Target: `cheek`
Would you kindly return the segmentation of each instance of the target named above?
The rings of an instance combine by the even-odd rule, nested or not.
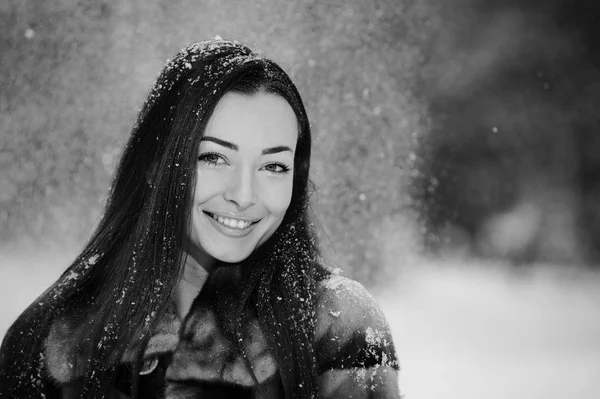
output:
[[[207,201],[221,190],[220,186],[223,184],[223,179],[219,180],[210,174],[200,175],[196,183],[194,193],[193,203],[196,205],[203,203]]]
[[[288,183],[287,181],[263,191],[262,201],[266,209],[273,215],[279,217],[283,217],[287,210],[291,202],[293,183],[291,178]]]

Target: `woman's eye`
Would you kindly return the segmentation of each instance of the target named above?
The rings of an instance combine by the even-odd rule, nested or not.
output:
[[[226,164],[224,158],[220,155],[216,153],[207,153],[199,156],[198,160],[203,163],[214,166]]]
[[[274,163],[264,166],[264,169],[270,172],[278,174],[283,174],[289,172],[290,168],[286,165],[277,163]]]

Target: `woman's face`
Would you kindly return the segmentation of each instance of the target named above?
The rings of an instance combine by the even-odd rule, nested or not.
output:
[[[206,263],[216,260],[231,263],[242,261],[273,234],[281,223],[291,201],[293,182],[294,157],[298,132],[297,119],[290,105],[281,96],[265,93],[246,95],[230,92],[222,97],[209,120],[200,144],[195,189],[192,206],[188,253],[206,269],[212,266]]]

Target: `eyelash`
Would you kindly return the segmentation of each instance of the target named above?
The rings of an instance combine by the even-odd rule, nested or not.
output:
[[[281,168],[281,170],[277,171],[270,171],[271,173],[280,174],[285,174],[289,172],[290,171],[290,167],[287,166],[287,165],[279,163],[271,163],[267,165],[264,167],[271,166],[275,166]]]
[[[202,154],[198,157],[198,161],[201,162],[205,163],[209,165],[216,166],[218,165],[218,162],[210,161],[208,159],[209,157],[214,156],[220,159],[221,159],[227,163],[227,162],[224,157],[220,154],[215,152],[208,152],[203,154]]]
[[[218,161],[210,161],[209,158],[213,156],[218,158],[222,160],[227,164],[228,164],[224,157],[220,154],[215,152],[209,152],[202,154],[198,157],[198,161],[213,166],[217,166],[219,165]],[[274,163],[270,163],[264,166],[264,168],[271,166],[275,166],[281,169],[276,171],[274,170],[270,170],[266,169],[268,172],[276,174],[284,174],[288,173],[291,169],[290,167],[284,164],[275,162]]]

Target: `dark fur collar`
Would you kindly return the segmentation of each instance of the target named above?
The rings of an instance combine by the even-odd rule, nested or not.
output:
[[[145,360],[167,352],[173,355],[166,378],[178,380],[192,379],[211,380],[217,379],[245,386],[255,383],[247,370],[245,360],[237,350],[229,322],[231,316],[228,301],[239,292],[234,284],[224,291],[205,287],[194,303],[189,313],[183,321],[177,316],[174,305],[162,316],[151,338],[144,354]],[[371,297],[359,283],[337,275],[332,275],[320,283],[317,294],[315,345],[317,360],[321,369],[347,368],[348,356],[355,356],[355,362],[364,362],[358,357],[364,351],[362,347],[384,348],[391,367],[397,368],[390,332],[382,313]],[[54,321],[45,344],[47,370],[58,383],[68,383],[83,374],[74,368],[75,360],[85,359],[86,348],[75,344],[77,336],[86,328],[86,323],[79,318],[64,316]],[[250,311],[244,315],[243,347],[259,382],[269,379],[277,372],[277,365],[267,346],[267,342],[262,332],[254,312]],[[138,343],[134,342],[119,362],[133,362]],[[377,356],[381,359],[382,353],[378,348]]]
[[[80,367],[85,363],[86,355],[89,351],[85,344],[81,344],[78,339],[86,328],[91,317],[84,318],[71,315],[65,315],[57,318],[53,323],[45,343],[46,365],[50,376],[60,383],[66,383],[72,381],[83,374]],[[182,320],[177,316],[174,305],[168,307],[167,311],[160,320],[152,336],[149,341],[144,354],[145,359],[164,353],[172,352],[176,349],[178,342],[178,333]],[[138,349],[139,341],[133,341],[126,351],[120,362],[125,363],[134,363],[134,357]]]

